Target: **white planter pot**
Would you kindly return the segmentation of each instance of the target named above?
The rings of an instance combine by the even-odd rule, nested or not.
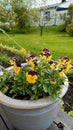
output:
[[[59,109],[60,99],[53,100],[49,99],[51,98],[49,97],[42,99],[31,101],[25,100],[21,100],[13,99],[5,95],[1,92],[0,93],[0,102],[3,109],[3,110],[8,118],[16,129],[19,130],[45,130],[50,126],[57,115]],[[60,96],[62,98],[66,92],[68,88],[68,81],[67,78],[63,87],[62,92]]]

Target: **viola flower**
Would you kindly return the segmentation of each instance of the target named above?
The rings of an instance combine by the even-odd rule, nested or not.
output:
[[[43,54],[42,52],[40,55],[41,60],[42,59],[47,60],[49,61],[50,59],[51,61],[52,55],[48,53]]]
[[[37,73],[36,72],[31,70],[32,71],[27,72],[26,75],[26,82],[27,80],[29,84],[30,83],[34,84],[38,78]]]
[[[20,67],[14,66],[13,65],[13,69],[16,74],[18,74],[20,71]]]
[[[54,64],[54,61],[52,60],[50,61],[49,62],[50,65]]]
[[[26,58],[26,62],[29,63],[31,61],[35,60],[36,58],[34,54],[30,55],[30,56]]]
[[[15,61],[18,59],[16,57],[12,57],[12,60]]]
[[[21,63],[16,63],[17,67],[21,67]]]
[[[13,65],[15,64],[15,61],[14,60],[10,60],[10,64]]]
[[[49,61],[50,67],[53,68],[54,67],[55,68],[59,68],[59,64],[60,66],[59,62],[55,61]]]
[[[56,83],[56,79],[52,79],[51,81],[50,79],[50,84],[55,85]]]
[[[20,50],[22,53],[26,53],[26,49],[25,48],[21,48]]]
[[[26,59],[27,64],[31,65],[33,71],[36,64],[36,58],[34,54],[33,54],[28,57]]]
[[[64,57],[59,58],[60,64],[64,65],[67,64],[71,63],[71,60],[67,57],[66,56]]]
[[[66,65],[67,65],[71,64],[71,60],[70,58],[67,62],[66,60]]]
[[[62,69],[59,70],[59,75],[62,77],[64,73],[64,70]]]
[[[50,53],[50,50],[46,48],[45,47],[42,51],[43,54],[48,53]]]
[[[31,59],[35,60],[36,58],[34,54],[30,55]]]
[[[65,74],[68,73],[71,67],[71,65],[69,63],[66,67],[65,65],[64,72]]]

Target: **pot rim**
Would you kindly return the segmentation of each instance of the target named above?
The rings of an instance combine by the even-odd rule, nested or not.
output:
[[[31,100],[33,101],[29,100],[24,100],[14,99],[10,97],[7,96],[0,91],[0,103],[7,106],[12,108],[25,109],[33,109],[42,108],[52,104],[58,101],[59,99],[58,97],[55,101],[55,99],[51,99],[51,97],[50,96],[45,98],[43,98],[36,100]],[[63,86],[62,84],[62,88],[61,93],[59,97],[62,98],[64,96],[68,89],[69,84],[68,83],[68,79],[65,75],[66,78],[64,84]],[[11,70],[12,68],[13,67],[8,67],[7,70]],[[28,64],[25,63],[23,64],[22,65],[22,66],[26,66]],[[3,74],[1,70],[0,74]]]

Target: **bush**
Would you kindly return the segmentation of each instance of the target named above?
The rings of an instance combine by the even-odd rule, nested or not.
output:
[[[73,36],[73,19],[71,23],[67,25],[66,29],[67,33],[71,36]]]
[[[59,31],[62,32],[66,32],[66,24],[63,24],[59,26]]]
[[[5,25],[1,26],[0,27],[1,28],[6,32],[10,32],[10,27],[8,26],[3,26]]]

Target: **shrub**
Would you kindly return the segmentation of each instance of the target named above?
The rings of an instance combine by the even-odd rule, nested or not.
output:
[[[73,19],[71,23],[67,25],[66,29],[67,33],[71,36],[73,36]]]
[[[66,24],[63,24],[59,26],[59,31],[62,32],[66,32]]]
[[[1,26],[0,27],[1,28],[5,31],[8,32],[10,32],[10,28],[7,26],[3,26],[5,25]]]

